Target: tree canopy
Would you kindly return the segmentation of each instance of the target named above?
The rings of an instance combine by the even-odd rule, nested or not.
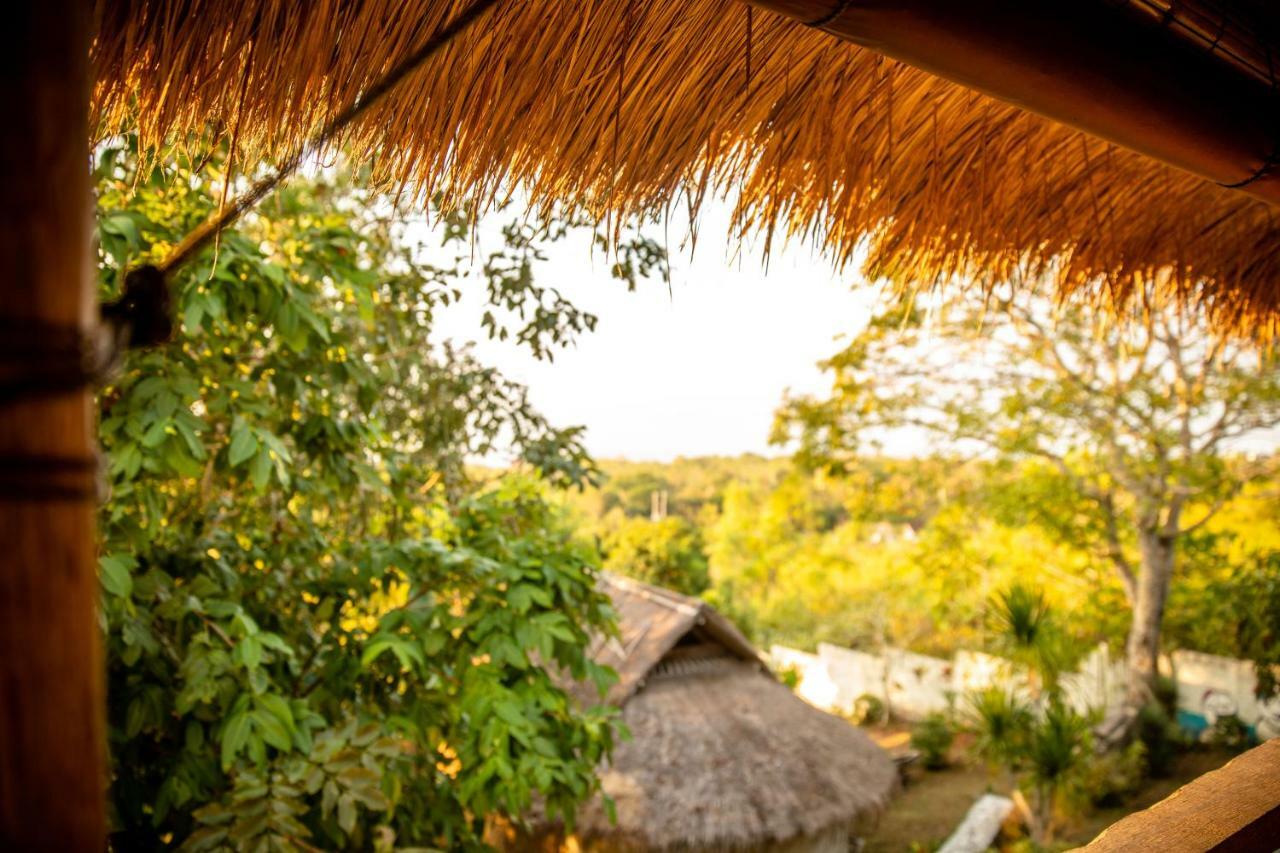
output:
[[[669,517],[656,520],[629,518],[610,531],[603,544],[605,568],[656,585],[693,595],[703,592],[710,583],[701,532],[695,525],[679,517]]]
[[[102,621],[107,643],[113,842],[120,849],[390,849],[396,846],[477,847],[488,815],[521,816],[537,797],[549,814],[567,814],[597,787],[594,771],[615,738],[611,711],[573,705],[547,667],[606,686],[613,676],[585,655],[590,634],[611,631],[611,611],[595,587],[595,554],[574,541],[543,490],[587,484],[597,475],[576,428],[555,428],[530,406],[525,389],[478,362],[467,349],[431,338],[433,314],[458,299],[476,269],[491,305],[487,333],[516,340],[545,358],[596,322],[534,278],[542,245],[565,234],[573,223],[517,221],[503,229],[503,243],[472,265],[468,212],[434,207],[438,244],[430,254],[406,244],[395,204],[362,190],[360,176],[338,167],[289,184],[172,282],[181,328],[170,345],[131,353],[99,397],[109,499],[102,508]],[[114,295],[128,266],[158,256],[220,204],[226,152],[217,148],[174,157],[142,173],[126,139],[98,150],[96,170],[103,297]],[[663,262],[656,244],[639,237],[621,248],[614,274],[631,285]],[[509,444],[519,471],[486,485],[468,477],[466,460]]]
[[[1232,456],[1233,443],[1280,425],[1280,366],[1272,352],[1211,334],[1204,313],[1171,303],[1149,288],[1142,313],[1118,322],[1086,305],[1054,303],[1024,281],[984,293],[956,293],[927,309],[913,301],[898,300],[824,365],[834,377],[829,398],[793,398],[778,415],[777,439],[797,438],[800,461],[839,473],[852,457],[881,441],[887,432],[905,429],[952,452],[980,452],[1007,462],[1034,462],[1048,473],[1023,479],[1027,494],[1018,503],[1031,519],[1065,541],[1090,548],[1114,567],[1133,617],[1126,648],[1136,702],[1156,675],[1159,634],[1180,543],[1200,529],[1245,485],[1274,473],[1274,460]]]

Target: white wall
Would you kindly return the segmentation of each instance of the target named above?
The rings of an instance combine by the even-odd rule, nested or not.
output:
[[[840,703],[838,685],[829,672],[828,663],[817,655],[774,644],[768,656],[775,669],[795,671],[800,679],[795,693],[816,707],[837,712],[843,707]]]
[[[1075,710],[1082,713],[1092,710],[1105,710],[1119,705],[1125,700],[1127,669],[1122,661],[1112,658],[1106,645],[1101,644],[1082,660],[1077,670],[1062,677],[1061,684],[1066,701]]]
[[[1280,736],[1280,700],[1273,699],[1260,703],[1255,696],[1256,678],[1252,662],[1180,649],[1172,654],[1172,667],[1178,684],[1178,708],[1188,713],[1200,716],[1210,725],[1220,716],[1234,714],[1247,724],[1256,726],[1260,737]]]
[[[775,645],[769,652],[775,666],[794,669],[800,677],[797,693],[815,706],[837,713],[850,713],[859,697],[868,693],[885,701],[895,715],[911,721],[947,708],[949,699],[958,700],[969,692],[999,684],[1026,695],[1027,684],[1010,661],[981,652],[962,650],[949,661],[889,647],[880,655],[823,643],[814,654]],[[1219,714],[1236,713],[1244,723],[1257,727],[1260,738],[1280,736],[1280,700],[1259,703],[1254,696],[1255,678],[1252,662],[1189,651],[1176,651],[1166,665],[1178,684],[1178,707],[1191,722],[1203,718],[1210,726]],[[1124,701],[1126,671],[1122,660],[1113,657],[1105,645],[1100,645],[1083,659],[1077,671],[1062,677],[1064,697],[1077,711],[1105,710]]]
[[[888,699],[893,713],[907,719],[919,719],[932,712],[946,708],[958,695],[954,689],[954,668],[951,661],[913,653],[905,650],[890,648],[885,650],[884,657],[887,666],[888,688]]]
[[[826,666],[829,677],[833,679],[837,687],[836,699],[830,710],[847,713],[852,710],[857,699],[864,694],[870,694],[885,699],[886,669],[885,661],[876,655],[823,643],[818,646],[818,657]]]

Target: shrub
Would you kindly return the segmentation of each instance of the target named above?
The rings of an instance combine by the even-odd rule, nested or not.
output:
[[[430,265],[396,237],[391,201],[353,186],[342,169],[288,183],[273,197],[271,215],[249,218],[169,283],[180,326],[166,346],[129,351],[100,396],[97,426],[111,498],[99,512],[101,603],[111,774],[111,850],[363,850],[430,845],[453,850],[478,849],[486,816],[525,813],[535,799],[563,815],[592,794],[614,738],[613,713],[572,703],[562,688],[562,673],[608,685],[611,676],[589,658],[591,638],[610,631],[612,609],[597,587],[592,553],[574,541],[545,490],[547,482],[584,485],[596,476],[575,429],[556,430],[529,406],[526,392],[458,347],[427,345],[432,314],[465,282],[476,282],[517,315],[536,303],[537,322],[510,332],[538,351],[595,322],[560,299],[549,304],[527,265],[543,239],[513,224],[479,267]],[[220,204],[215,184],[185,155],[139,168],[131,140],[97,146],[102,298],[115,297],[126,266],[161,255]],[[510,438],[512,455],[546,482],[506,476],[482,486],[466,466]],[[490,334],[508,335],[507,309],[495,302]],[[466,241],[465,215],[442,242]]]
[[[1218,718],[1212,727],[1207,730],[1204,735],[1204,741],[1211,745],[1232,751],[1242,751],[1250,745],[1252,738],[1250,731],[1244,722],[1237,715],[1225,715]]]
[[[945,715],[938,713],[931,713],[913,728],[911,735],[911,745],[920,752],[924,766],[929,769],[940,769],[948,766],[949,752],[954,740],[954,730]]]
[[[1050,609],[1042,591],[1018,583],[1008,589],[997,593],[991,603],[989,617],[994,634],[1013,648],[1022,649],[1034,649],[1047,629],[1050,618]]]
[[[1162,705],[1157,702],[1152,702],[1143,707],[1139,712],[1136,730],[1136,736],[1146,749],[1147,765],[1150,775],[1158,777],[1167,776],[1171,771],[1173,761],[1178,751],[1185,743],[1176,723]]]
[[[1093,807],[1114,807],[1122,804],[1125,799],[1135,793],[1141,785],[1147,773],[1146,748],[1142,742],[1135,740],[1122,750],[1113,750],[1089,758],[1082,768],[1077,787],[1085,801]]]
[[[1063,703],[1053,702],[1048,705],[1041,720],[1032,727],[1029,733],[1025,753],[1028,768],[1034,780],[1039,784],[1056,784],[1081,764],[1089,737],[1088,720]]]
[[[1176,713],[1178,692],[1176,679],[1166,676],[1157,676],[1154,685],[1154,699],[1166,712],[1172,719]]]
[[[1038,698],[1042,693],[1052,698],[1060,694],[1059,680],[1061,675],[1075,666],[1080,655],[1079,645],[1066,633],[1055,617],[1042,589],[1015,584],[994,596],[988,605],[988,626],[997,647],[1015,661],[1027,668],[1033,696]]]
[[[883,701],[873,694],[864,693],[855,700],[853,712],[853,720],[859,725],[872,725],[887,722],[887,710]]]
[[[710,582],[705,547],[700,529],[685,519],[672,516],[655,521],[645,518],[628,518],[605,537],[604,548],[607,555],[604,562],[606,569],[682,593],[696,596],[708,589]]]

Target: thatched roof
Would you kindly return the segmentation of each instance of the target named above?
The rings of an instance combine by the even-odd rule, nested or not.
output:
[[[760,664],[759,654],[733,624],[701,600],[610,573],[602,573],[601,586],[610,597],[619,625],[619,637],[596,639],[589,653],[596,662],[613,668],[619,674],[619,682],[612,687],[604,699],[608,703],[622,707],[644,684],[646,678],[682,639],[695,635],[739,660]]]
[[[571,203],[613,220],[699,203],[711,192],[731,193],[743,232],[804,236],[844,263],[869,238],[870,270],[906,283],[929,284],[954,272],[1001,278],[1020,265],[1055,268],[1064,288],[1125,296],[1136,277],[1208,282],[1221,323],[1271,329],[1280,309],[1280,231],[1274,207],[844,42],[776,14],[728,0],[524,0],[502,3],[348,134],[349,150],[374,158],[378,175],[390,183],[488,199],[521,185],[537,205]],[[350,100],[411,47],[424,42],[460,4],[454,0],[314,0],[244,0],[101,0],[94,107],[100,133],[134,125],[148,145],[215,125],[253,154],[281,154]]]
[[[612,764],[602,772],[602,788],[616,803],[617,824],[611,823],[599,799],[589,803],[578,813],[576,835],[588,849],[597,844],[611,850],[748,849],[863,828],[875,821],[896,785],[897,773],[889,757],[860,730],[845,721],[811,707],[766,672],[754,650],[729,623],[700,601],[609,575],[603,583],[619,614],[624,637],[641,638],[631,647],[639,667],[627,656],[622,665],[625,680],[638,686],[621,700],[623,720],[633,737],[616,748]],[[652,650],[661,645],[668,650],[655,659]],[[703,621],[688,619],[691,612],[704,615]]]

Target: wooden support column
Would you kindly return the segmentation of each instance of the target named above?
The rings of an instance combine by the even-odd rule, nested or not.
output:
[[[41,0],[12,5],[0,41],[0,91],[7,121],[0,139],[0,524],[0,850],[102,851],[105,846],[105,755],[101,641],[95,613],[98,596],[94,532],[92,397],[76,379],[75,342],[95,321],[87,121],[89,86],[88,58],[92,5],[81,0]]]

